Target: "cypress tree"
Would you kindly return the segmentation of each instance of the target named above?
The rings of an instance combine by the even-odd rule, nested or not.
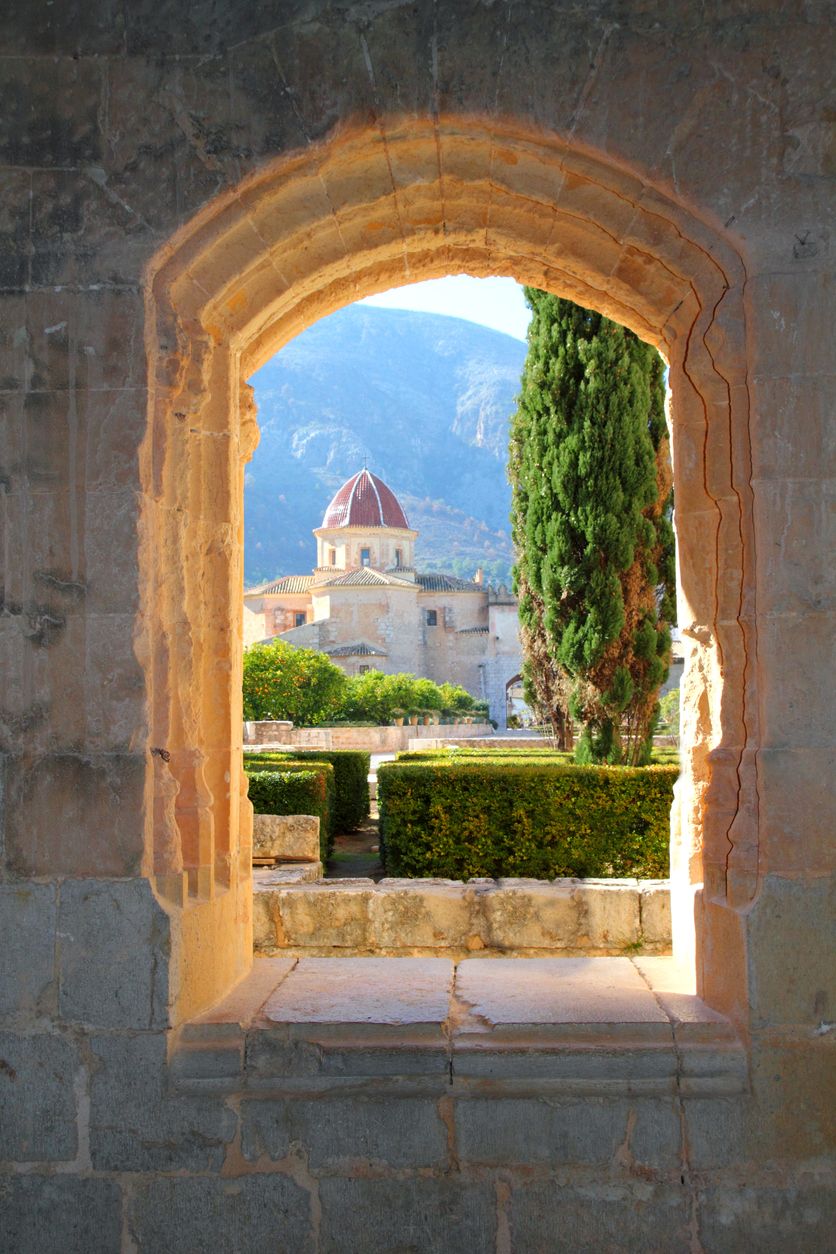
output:
[[[537,289],[525,288],[532,315],[521,392],[511,427],[509,474],[513,491],[512,524],[517,556],[515,571],[529,693],[556,692],[564,714],[567,706],[582,727],[577,760],[639,763],[649,758],[659,689],[668,671],[674,578],[669,457],[664,410],[663,365],[658,353],[626,329],[596,313]]]

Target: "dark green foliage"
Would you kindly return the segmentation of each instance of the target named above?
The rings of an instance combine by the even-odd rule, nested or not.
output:
[[[293,757],[302,762],[327,762],[333,767],[336,794],[335,813],[335,831],[340,834],[355,831],[370,814],[370,806],[368,777],[370,769],[370,752],[356,750],[298,750]]]
[[[349,721],[355,724],[370,719],[369,725],[390,723],[396,709],[413,709],[439,711],[446,706],[464,710],[473,707],[474,699],[463,687],[446,683],[439,685],[426,678],[418,678],[410,673],[387,674],[373,669],[362,674],[348,678],[335,722]]]
[[[243,660],[243,711],[245,720],[289,720],[301,726],[317,726],[326,723],[339,710],[347,684],[346,676],[328,657],[314,650],[297,648],[280,639],[267,644],[256,644],[245,650]]]
[[[277,764],[297,763],[301,766],[308,762],[327,763],[333,768],[335,795],[333,825],[336,833],[341,834],[356,830],[369,815],[369,800],[368,777],[370,769],[370,752],[358,750],[314,750],[291,749],[284,751],[270,751],[245,755],[244,762],[246,771],[271,769]]]
[[[512,527],[518,556],[515,573],[526,662],[526,690],[552,722],[570,713],[584,728],[577,754],[581,760],[639,763],[649,760],[657,693],[667,674],[670,646],[668,626],[673,610],[674,552],[670,513],[670,474],[664,411],[663,363],[657,352],[629,331],[598,314],[536,289],[525,289],[533,313],[521,392],[511,428],[509,470],[513,491]]]
[[[257,814],[303,814],[316,815],[320,820],[320,845],[322,861],[326,862],[333,849],[335,832],[335,793],[334,770],[330,763],[322,762],[308,764],[283,759],[278,755],[246,755],[245,768],[249,781],[249,797]]]
[[[379,766],[378,784],[384,864],[388,875],[466,879],[477,877],[666,877],[669,873],[669,820],[678,767],[583,767],[534,759],[461,760],[424,762],[398,760]]]

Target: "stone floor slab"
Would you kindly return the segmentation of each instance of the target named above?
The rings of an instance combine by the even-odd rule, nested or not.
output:
[[[456,995],[470,1010],[470,1015],[487,1029],[515,1025],[564,1024],[668,1024],[669,1019],[629,958],[573,958],[481,959],[475,958],[462,961],[457,968]]]
[[[303,958],[267,1002],[263,1011],[265,1019],[277,1024],[334,1024],[345,1025],[368,1024],[407,1026],[442,1024],[447,1019],[453,979],[453,963],[447,959],[405,958]]]

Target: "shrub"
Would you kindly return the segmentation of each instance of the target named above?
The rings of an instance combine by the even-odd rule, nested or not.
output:
[[[332,826],[335,833],[351,832],[360,826],[370,812],[368,781],[370,766],[370,752],[358,750],[317,750],[290,749],[282,751],[271,751],[245,755],[245,770],[250,771],[271,770],[275,768],[282,769],[288,764],[292,764],[292,769],[300,769],[307,763],[326,763],[333,769],[334,793]]]
[[[248,755],[245,759],[245,768],[249,781],[249,797],[257,814],[312,814],[320,818],[320,849],[323,863],[327,861],[333,849],[335,829],[335,798],[334,767],[325,762],[307,764],[277,755]]]
[[[378,772],[378,793],[381,816],[381,848],[387,875],[468,879],[474,877],[666,877],[669,872],[669,819],[677,768],[673,766],[639,768],[574,766],[558,760],[495,756],[489,759],[404,760],[380,764]]]
[[[294,752],[294,758],[302,763],[321,762],[330,764],[333,768],[336,798],[335,802],[334,825],[336,833],[350,832],[357,829],[369,815],[370,807],[368,777],[370,769],[370,753],[358,750],[302,750]]]

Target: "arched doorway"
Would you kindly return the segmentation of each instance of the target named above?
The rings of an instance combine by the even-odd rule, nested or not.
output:
[[[465,117],[434,125],[420,121],[346,130],[327,143],[275,164],[198,216],[155,261],[149,287],[151,417],[145,449],[147,524],[160,541],[144,550],[142,584],[152,638],[153,744],[165,745],[169,759],[155,758],[153,845],[157,888],[175,909],[204,920],[198,928],[183,927],[181,1014],[225,988],[248,963],[248,811],[240,762],[241,515],[243,469],[258,436],[246,377],[298,331],[346,302],[395,285],[450,273],[505,274],[595,307],[657,345],[670,362],[681,620],[690,651],[684,693],[683,768],[673,818],[672,859],[678,952],[694,952],[694,894],[703,882],[700,946],[703,995],[725,1011],[738,1009],[745,994],[727,979],[728,962],[714,962],[714,927],[726,952],[743,944],[732,913],[751,899],[757,882],[757,804],[750,744],[757,735],[750,660],[754,655],[748,433],[748,394],[737,384],[744,371],[740,260],[724,240],[649,183],[614,165],[512,123],[498,128]],[[190,970],[211,939],[214,966],[199,995],[190,991]]]

